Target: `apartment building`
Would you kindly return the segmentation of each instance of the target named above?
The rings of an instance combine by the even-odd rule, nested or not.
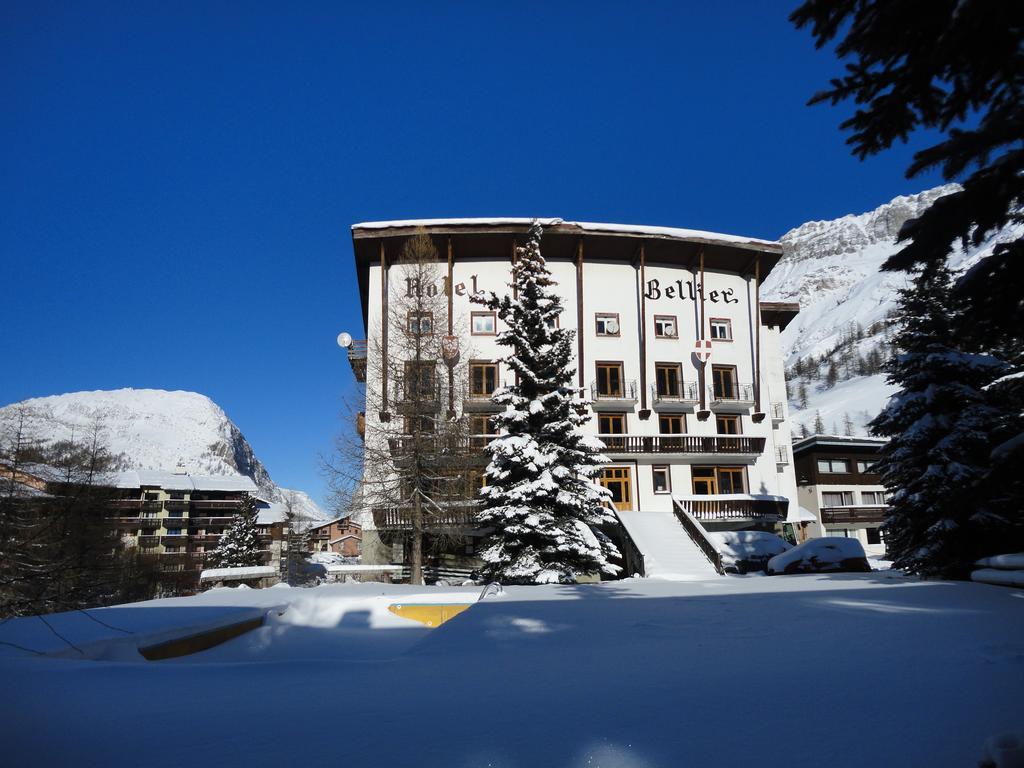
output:
[[[138,546],[142,555],[157,563],[160,571],[184,585],[198,585],[199,574],[208,564],[209,556],[240,506],[244,494],[259,497],[260,491],[251,478],[195,475],[182,471],[133,470],[114,474],[107,482],[112,488],[108,523],[118,529],[126,543]],[[258,500],[259,515],[257,520],[263,565],[277,565],[280,561],[286,517],[280,505]]]
[[[794,463],[800,504],[818,518],[814,535],[858,538],[868,554],[881,555],[885,552],[884,538],[880,529],[887,512],[886,490],[874,466],[886,441],[874,438],[824,435],[812,435],[793,444]]]
[[[558,325],[576,330],[577,372],[572,387],[593,412],[586,431],[602,439],[608,460],[600,482],[611,491],[627,549],[632,549],[631,524],[647,513],[678,518],[703,550],[705,531],[750,528],[773,530],[797,505],[779,334],[799,311],[797,305],[760,301],[760,285],[781,257],[781,246],[774,242],[681,229],[545,220],[541,248],[564,304]],[[431,361],[413,373],[417,392],[431,392],[437,415],[467,420],[468,449],[483,467],[485,445],[494,437],[488,418],[495,408],[489,396],[510,377],[499,360],[506,351],[495,342],[502,321],[469,298],[477,291],[507,292],[516,245],[524,244],[531,219],[454,219],[355,224],[352,234],[367,339],[348,346],[353,370],[375,405],[364,414],[360,426],[368,441],[386,439],[397,462],[408,442],[401,416],[408,385],[386,379],[399,338],[412,334],[445,334],[457,351],[465,371],[465,386],[453,386],[443,360]],[[410,528],[409,506],[375,506],[370,492],[374,531],[364,530],[364,560],[403,562],[402,537]],[[468,472],[465,504],[430,510],[426,526],[463,530],[465,539],[436,564],[472,560],[478,529],[473,525],[474,493],[482,480],[479,472]],[[440,258],[435,285],[420,285],[395,261],[405,242],[416,233],[429,236]],[[413,291],[427,291],[446,299],[442,316],[396,318],[392,305]]]

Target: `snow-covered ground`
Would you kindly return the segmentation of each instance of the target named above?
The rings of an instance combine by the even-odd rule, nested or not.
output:
[[[887,571],[859,574],[721,578],[682,582],[636,579],[597,585],[508,588],[433,631],[388,612],[389,603],[475,601],[480,590],[362,584],[258,590],[221,589],[193,598],[154,601],[89,613],[123,630],[143,632],[204,611],[213,622],[232,612],[270,611],[268,625],[195,656],[158,662],[41,657],[7,648],[0,656],[2,762],[14,766],[273,766],[325,761],[354,766],[785,766],[974,766],[986,738],[1021,726],[1019,701],[1024,685],[1024,591],[969,583],[920,583]],[[0,641],[43,642],[61,646],[34,618],[0,624]],[[79,632],[125,636],[80,616],[51,618],[75,642]]]

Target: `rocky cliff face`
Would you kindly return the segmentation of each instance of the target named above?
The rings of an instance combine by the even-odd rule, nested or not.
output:
[[[31,410],[39,438],[50,441],[81,437],[95,426],[100,429],[103,441],[114,456],[116,469],[172,470],[182,465],[189,473],[203,475],[249,476],[271,501],[281,501],[286,490],[278,487],[239,429],[218,405],[207,397],[194,392],[139,389],[122,389],[109,391],[78,392],[32,399],[0,409],[0,420],[21,405]],[[303,492],[295,491],[295,501],[307,516],[324,517],[313,501]]]
[[[895,240],[904,222],[920,215],[934,200],[959,188],[955,185],[945,185],[913,195],[898,197],[870,212],[846,216],[830,221],[811,221],[782,235],[783,258],[764,283],[763,295],[766,300],[799,302],[802,311],[782,335],[784,357],[789,366],[812,357],[822,360],[819,367],[820,378],[808,377],[804,382],[808,397],[806,407],[801,407],[797,394],[798,380],[790,390],[794,423],[811,425],[819,411],[827,432],[852,421],[857,435],[864,432],[866,422],[879,412],[892,392],[881,374],[860,375],[857,360],[875,350],[883,350],[892,331],[884,327],[897,302],[897,291],[908,283],[905,273],[880,272],[881,264],[899,248]],[[966,250],[954,249],[949,262],[954,269],[966,268],[988,255],[996,243],[1024,236],[1024,225],[1015,224],[992,236],[979,247]],[[839,371],[838,381],[829,386],[823,380],[829,367],[834,365]],[[851,337],[860,331],[862,337],[851,342]]]

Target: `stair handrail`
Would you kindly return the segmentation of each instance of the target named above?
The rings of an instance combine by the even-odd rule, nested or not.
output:
[[[628,530],[617,510],[611,503],[605,501],[604,505],[613,515],[618,520],[620,528],[623,534],[625,544],[631,551],[628,558],[626,552],[623,553],[623,562],[626,566],[631,558],[638,567],[632,570],[641,577],[646,577],[645,560],[645,554],[640,550],[639,546]]]
[[[673,509],[682,526],[691,539],[709,560],[719,575],[725,574],[721,553],[710,538],[704,528],[696,518],[677,501],[673,498]]]

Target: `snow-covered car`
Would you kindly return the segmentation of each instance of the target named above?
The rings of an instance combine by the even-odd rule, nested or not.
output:
[[[768,562],[766,572],[771,575],[830,572],[868,572],[872,570],[862,546],[857,539],[840,537],[825,537],[810,540],[771,558]]]
[[[765,571],[770,559],[791,549],[791,545],[775,534],[758,531],[722,531],[708,534],[715,542],[722,556],[722,563],[726,572],[742,574]]]

